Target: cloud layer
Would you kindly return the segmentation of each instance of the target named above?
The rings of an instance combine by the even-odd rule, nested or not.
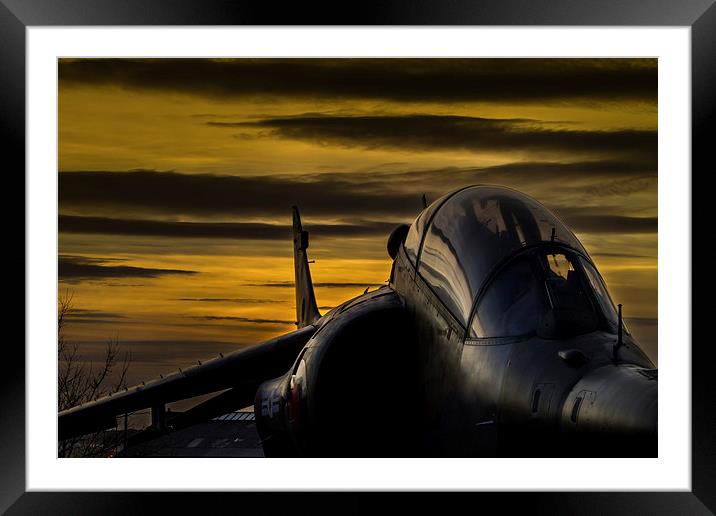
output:
[[[291,229],[287,224],[247,223],[176,222],[149,220],[115,219],[103,217],[88,217],[59,215],[59,232],[70,233],[120,235],[151,236],[189,238],[208,238],[288,241],[291,237]],[[365,222],[361,224],[318,224],[310,226],[312,234],[329,237],[352,236],[366,236],[385,235],[397,225],[387,222]]]
[[[84,280],[97,280],[113,278],[155,278],[168,275],[192,275],[198,272],[190,270],[172,269],[152,268],[122,265],[106,265],[113,259],[101,259],[78,256],[59,255],[58,260],[58,271],[59,279],[69,282]]]
[[[171,92],[215,98],[237,98],[257,96],[328,98],[356,98],[403,102],[543,102],[636,100],[655,103],[657,90],[657,60],[593,59],[391,59],[106,59],[60,60],[59,77],[61,86],[108,86],[148,91]]]
[[[66,172],[60,174],[60,204],[67,210],[90,210],[109,206],[113,212],[143,213],[148,215],[241,218],[261,217],[286,219],[287,223],[223,222],[182,222],[146,219],[126,219],[61,215],[59,221],[60,232],[192,238],[223,238],[285,241],[290,238],[288,216],[291,204],[299,204],[307,220],[323,217],[340,217],[354,222],[327,224],[307,222],[313,235],[327,237],[385,236],[401,221],[412,220],[420,208],[420,194],[413,184],[421,187],[431,200],[454,188],[468,184],[527,183],[537,187],[543,183],[547,194],[547,205],[553,199],[568,199],[566,193],[584,195],[585,189],[589,198],[610,197],[651,191],[656,185],[655,175],[643,167],[627,162],[532,163],[475,169],[453,169],[397,173],[317,174],[308,175],[248,177],[149,171],[109,172]],[[624,214],[624,207],[559,205],[552,207],[574,230],[593,233],[647,233],[657,231],[656,217]],[[579,185],[580,176],[584,178],[589,186]]]
[[[337,144],[349,147],[409,149],[425,151],[436,150],[466,150],[476,152],[490,152],[519,151],[523,153],[544,154],[555,153],[576,155],[585,154],[604,156],[632,156],[653,166],[656,162],[657,131],[637,130],[621,130],[601,131],[554,128],[538,120],[514,119],[495,119],[461,116],[413,114],[396,116],[298,116],[283,118],[271,118],[250,122],[206,122],[213,127],[229,128],[246,127],[269,130],[269,136],[302,140],[322,144]]]

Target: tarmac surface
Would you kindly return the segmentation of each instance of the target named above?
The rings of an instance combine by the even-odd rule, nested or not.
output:
[[[168,432],[138,444],[130,446],[116,455],[118,457],[264,457],[263,450],[260,443],[253,412],[231,412],[207,422],[201,423],[185,428]]]

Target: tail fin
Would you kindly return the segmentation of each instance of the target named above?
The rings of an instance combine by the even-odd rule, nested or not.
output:
[[[293,205],[293,233],[294,255],[295,281],[297,327],[302,328],[311,324],[321,317],[317,307],[306,251],[309,245],[308,232],[303,230],[301,224],[300,215],[297,207]]]

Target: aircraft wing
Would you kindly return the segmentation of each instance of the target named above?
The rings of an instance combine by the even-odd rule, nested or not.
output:
[[[266,380],[282,375],[291,367],[297,355],[316,330],[313,324],[264,342],[253,347],[231,353],[129,388],[58,413],[58,439],[62,440],[116,426],[116,417],[142,409],[160,407],[162,411],[164,404],[200,395],[230,389],[216,397],[215,405],[222,401],[250,405],[259,385]]]
[[[295,276],[297,330],[247,349],[228,354],[171,374],[60,412],[58,416],[58,439],[62,440],[116,426],[116,416],[148,408],[164,413],[164,404],[218,391],[225,391],[186,412],[181,418],[185,421],[206,418],[220,411],[244,407],[252,403],[257,389],[261,383],[285,374],[300,351],[316,330],[315,324],[321,316],[317,307],[307,258],[308,232],[303,230],[298,209],[295,205],[292,209]]]

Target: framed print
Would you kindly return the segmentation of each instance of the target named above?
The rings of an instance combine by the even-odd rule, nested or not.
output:
[[[198,504],[233,503],[249,491],[349,491],[335,502],[354,512],[383,505],[375,491],[470,492],[470,502],[570,514],[581,512],[707,513],[714,510],[714,406],[709,341],[694,332],[691,280],[694,251],[705,218],[692,208],[693,181],[705,175],[713,101],[715,8],[707,1],[666,8],[642,3],[521,5],[456,3],[448,8],[395,4],[364,8],[350,20],[329,11],[268,13],[249,4],[76,2],[57,5],[41,2],[3,2],[3,108],[8,153],[26,174],[26,347],[10,349],[3,391],[3,508],[11,513],[125,511],[147,499],[186,510],[186,491],[222,491],[197,497]],[[317,495],[272,497],[270,511],[291,510]]]

